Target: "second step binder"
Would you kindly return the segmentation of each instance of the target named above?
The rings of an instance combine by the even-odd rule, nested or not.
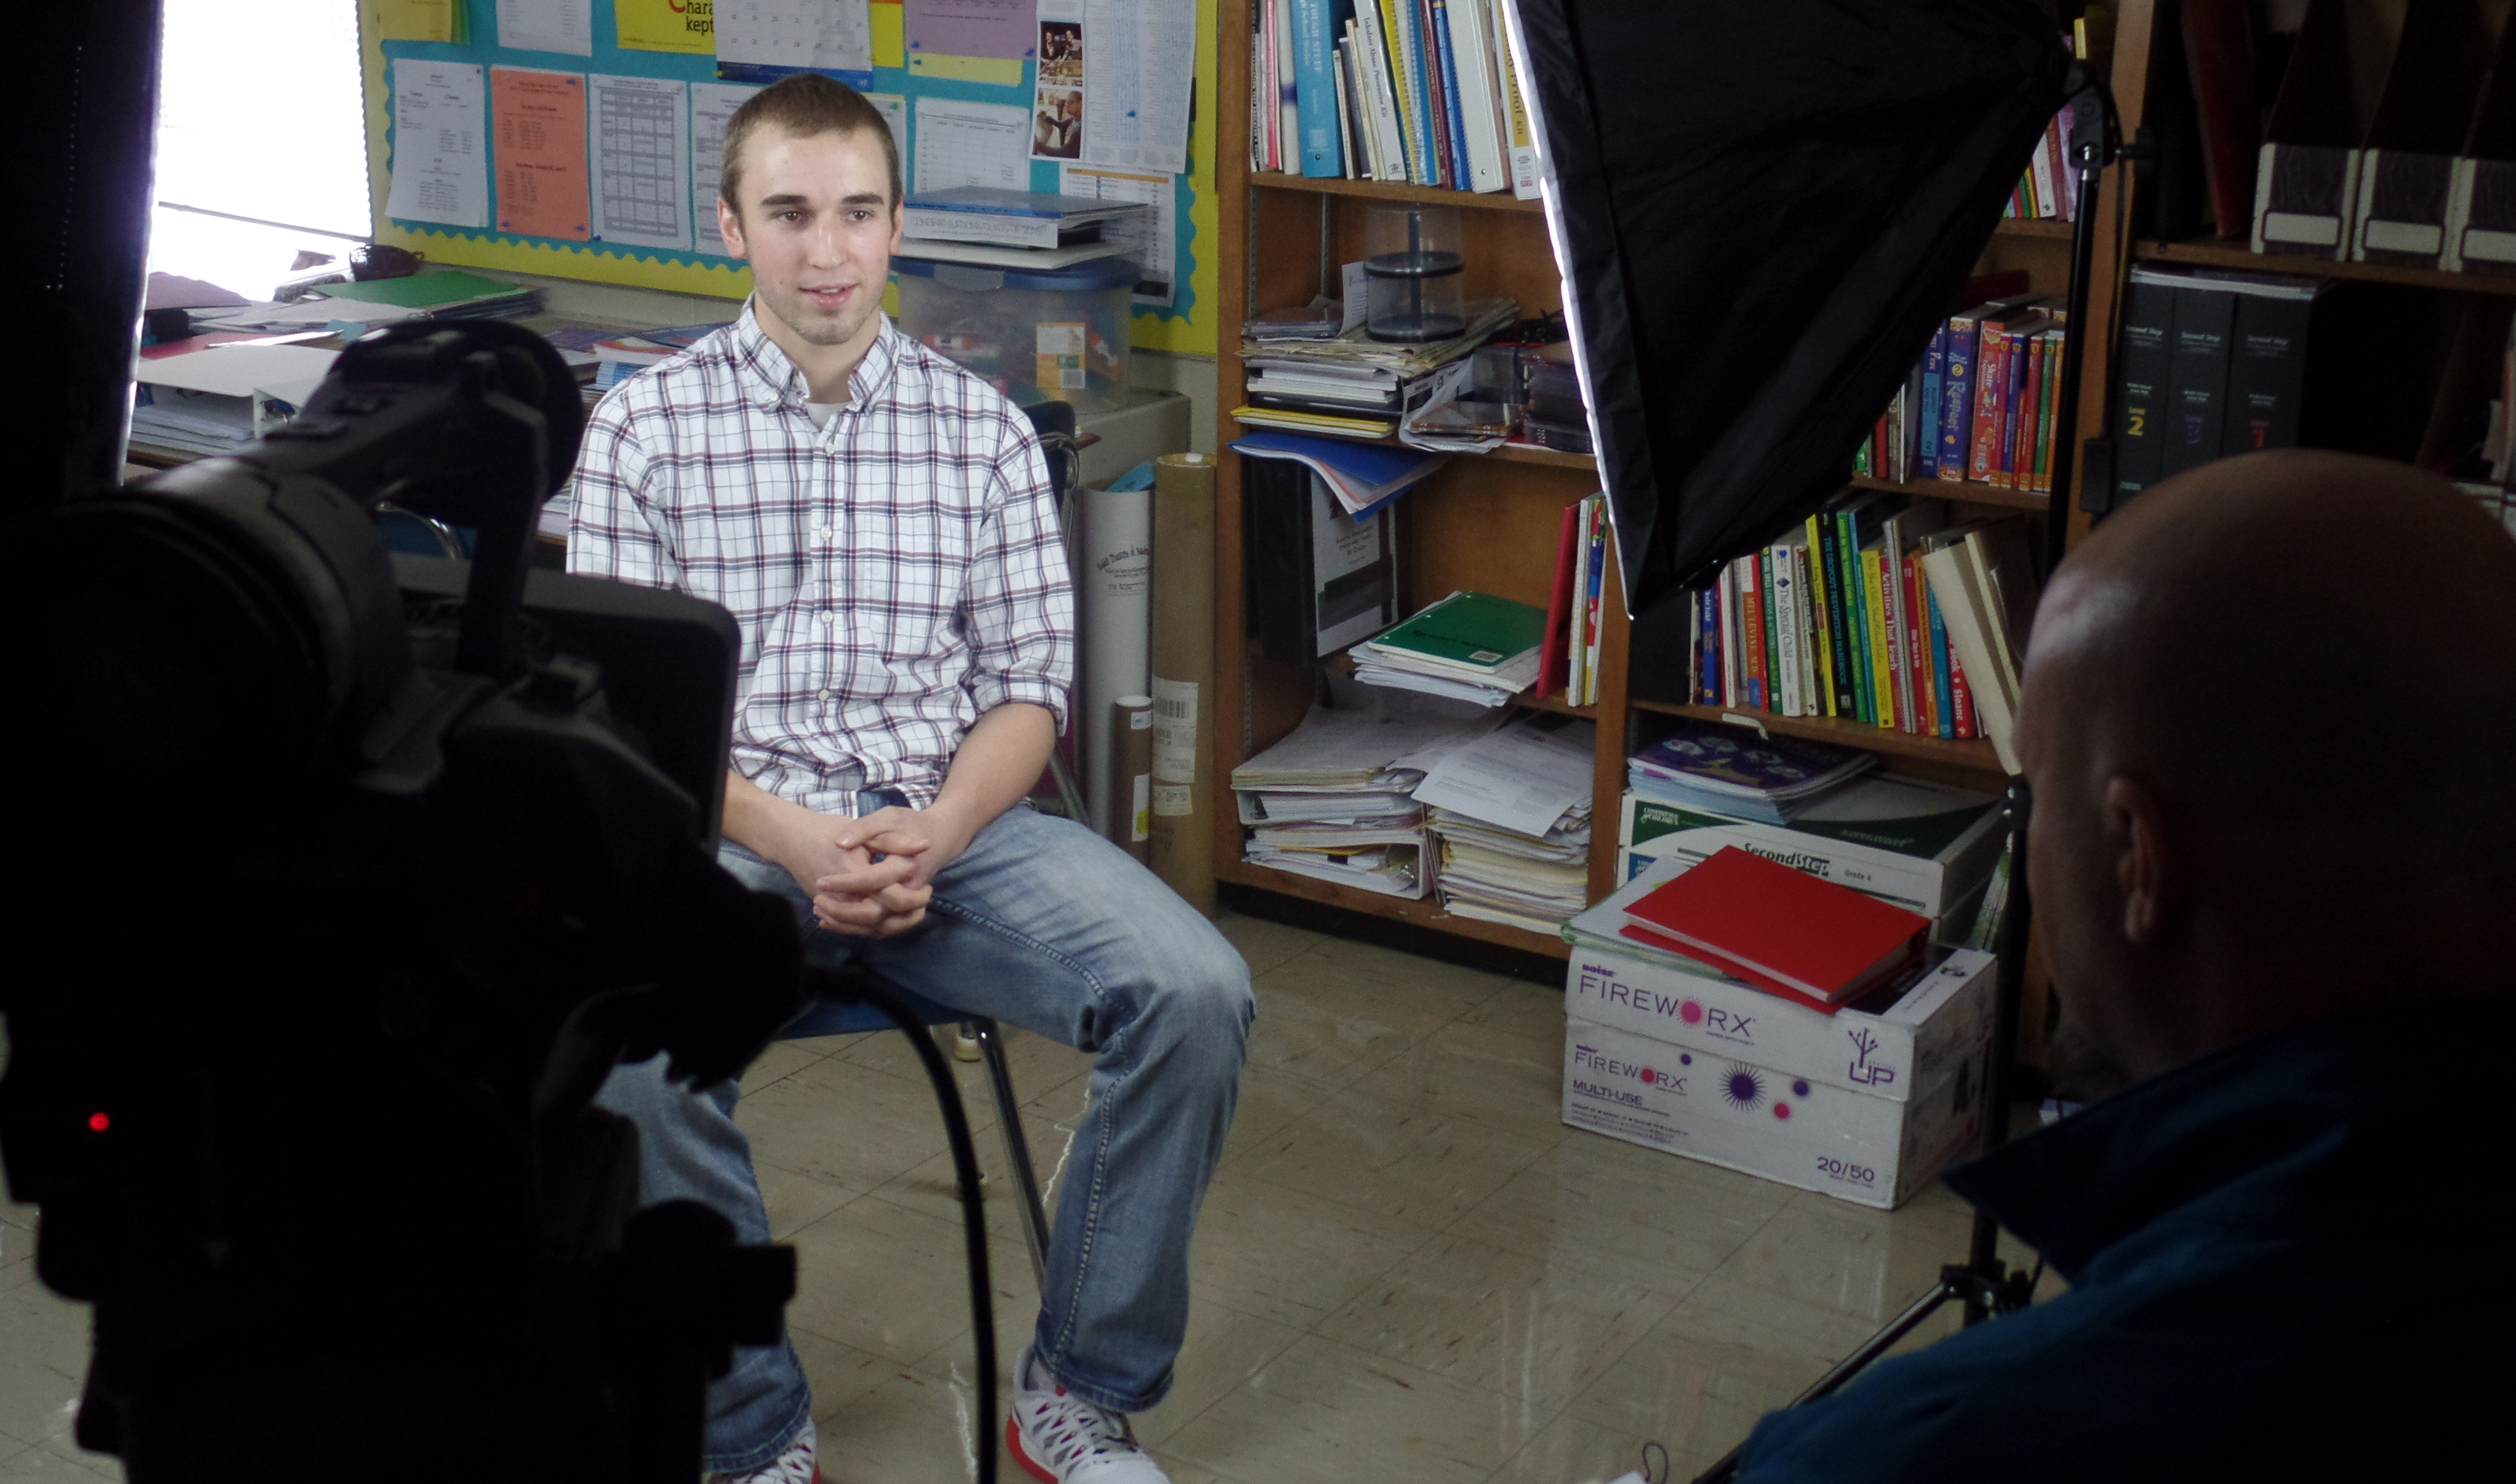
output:
[[[1243,484],[1251,562],[1249,611],[1265,659],[1303,666],[1373,636],[1401,619],[1395,517],[1386,506],[1362,518],[1348,515],[1321,479],[1305,465],[1287,460],[1242,456]]]

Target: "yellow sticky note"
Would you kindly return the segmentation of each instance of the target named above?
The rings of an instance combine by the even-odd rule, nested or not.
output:
[[[1022,79],[1023,62],[1019,59],[980,58],[922,53],[909,56],[908,69],[912,75],[1005,86],[1020,86]]]
[[[904,67],[904,6],[897,0],[873,0],[868,9],[870,25],[872,65],[879,67]]]
[[[900,312],[900,297],[898,280],[895,278],[887,282],[881,302],[882,310],[896,319]]]
[[[376,34],[382,39],[440,42],[456,41],[456,0],[375,0]]]
[[[617,39],[620,48],[713,55],[714,41],[712,13],[714,0],[613,0]]]

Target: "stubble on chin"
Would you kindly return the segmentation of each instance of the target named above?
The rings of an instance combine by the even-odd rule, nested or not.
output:
[[[878,301],[865,304],[860,308],[852,305],[849,311],[834,317],[811,312],[808,301],[782,303],[771,300],[771,309],[788,329],[808,344],[824,347],[845,345],[861,334],[878,306]]]

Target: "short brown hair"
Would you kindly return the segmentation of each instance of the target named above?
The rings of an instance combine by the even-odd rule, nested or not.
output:
[[[740,150],[756,128],[770,124],[797,137],[870,132],[880,142],[887,164],[891,205],[899,206],[903,198],[902,176],[897,141],[879,110],[854,88],[820,73],[799,72],[786,77],[744,102],[729,120],[725,137],[719,195],[739,213]]]

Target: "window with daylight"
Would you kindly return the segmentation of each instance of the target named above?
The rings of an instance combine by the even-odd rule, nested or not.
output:
[[[341,259],[370,232],[370,204],[356,5],[350,0],[259,0],[247,7],[225,0],[164,0],[150,268],[206,280],[255,299],[267,299],[304,252]]]

